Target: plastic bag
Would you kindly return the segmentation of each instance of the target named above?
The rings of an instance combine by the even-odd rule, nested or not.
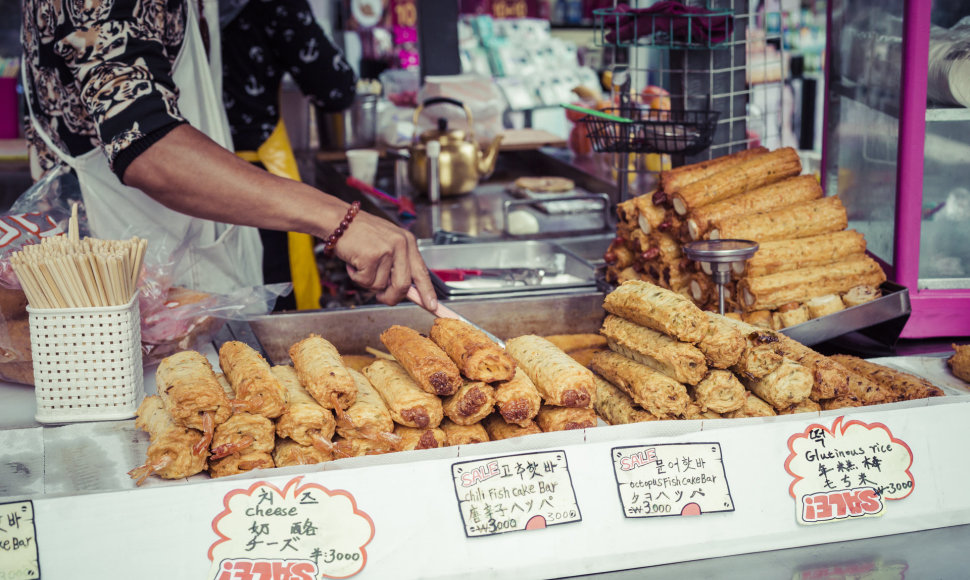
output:
[[[476,139],[489,140],[504,131],[502,119],[506,104],[503,94],[491,77],[471,74],[462,75],[425,77],[425,83],[418,94],[418,103],[437,97],[446,97],[458,100],[467,106],[472,114]],[[460,108],[448,105],[434,105],[423,110],[418,121],[418,133],[428,129],[437,128],[439,118],[447,119],[449,129],[467,129],[468,125],[465,112]]]

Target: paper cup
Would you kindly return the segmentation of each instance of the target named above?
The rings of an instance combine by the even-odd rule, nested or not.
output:
[[[373,187],[375,180],[378,166],[379,152],[373,149],[358,149],[346,151],[346,154],[351,175],[355,178]]]

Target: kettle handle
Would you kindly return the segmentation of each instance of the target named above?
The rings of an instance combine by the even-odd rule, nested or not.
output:
[[[470,108],[461,101],[447,97],[432,97],[422,102],[416,109],[413,116],[413,122],[414,130],[412,136],[412,143],[415,142],[418,132],[418,121],[421,111],[426,107],[438,104],[450,104],[462,108],[465,113],[468,125],[468,135],[471,141],[475,143],[473,119]]]

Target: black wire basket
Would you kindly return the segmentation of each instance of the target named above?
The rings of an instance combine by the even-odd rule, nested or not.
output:
[[[593,116],[586,116],[578,121],[586,126],[588,135],[596,152],[617,153],[656,153],[694,155],[708,148],[714,137],[720,112],[707,110],[669,111],[625,107],[604,110],[609,114],[631,120],[626,122]]]

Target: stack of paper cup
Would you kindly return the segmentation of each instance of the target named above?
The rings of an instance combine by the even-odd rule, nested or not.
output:
[[[374,149],[357,149],[347,151],[346,154],[351,175],[355,178],[371,186],[374,185],[378,166],[379,152]]]

